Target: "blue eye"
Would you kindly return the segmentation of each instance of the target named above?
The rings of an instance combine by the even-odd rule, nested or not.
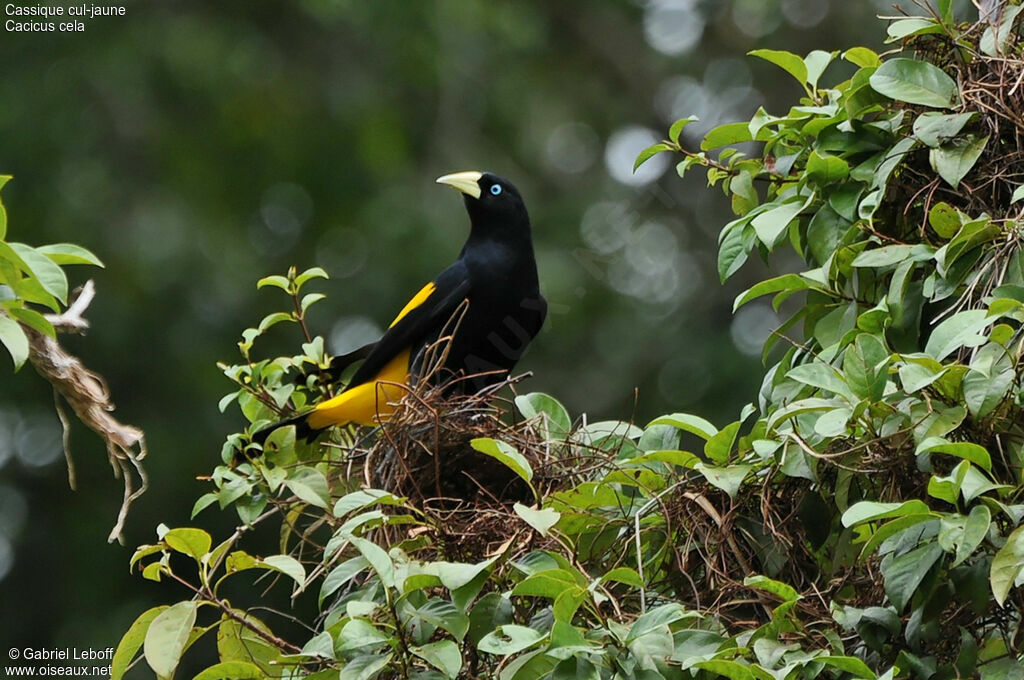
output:
[[[490,187],[490,193],[495,196],[499,195],[503,192],[502,186],[498,184],[495,184]]]

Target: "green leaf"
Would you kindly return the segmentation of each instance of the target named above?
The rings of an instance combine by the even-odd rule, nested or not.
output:
[[[320,267],[311,267],[295,277],[295,284],[297,289],[301,288],[305,283],[314,278],[318,278],[329,279],[330,277],[324,269]]]
[[[571,432],[572,426],[571,419],[566,409],[558,400],[544,393],[536,392],[523,395],[515,396],[515,405],[526,419],[538,418],[544,421],[546,440],[566,437]]]
[[[9,315],[18,322],[52,338],[56,338],[56,332],[52,324],[41,314],[31,309],[20,307],[13,307],[6,310]]]
[[[395,588],[395,575],[394,564],[387,552],[382,548],[369,540],[350,535],[348,539],[369,563],[380,579],[381,583],[389,588]]]
[[[295,581],[300,591],[304,588],[306,577],[305,569],[301,563],[293,557],[281,554],[268,556],[259,561],[263,566],[286,575]]]
[[[975,347],[984,343],[988,339],[978,334],[991,323],[986,310],[968,310],[954,314],[937,325],[932,332],[925,347],[925,353],[940,361],[944,359],[949,355],[965,347]]]
[[[514,624],[500,625],[493,631],[484,636],[477,645],[478,649],[483,652],[503,656],[510,656],[536,645],[545,638],[545,634],[528,627]]]
[[[342,628],[338,637],[338,652],[345,654],[356,651],[365,652],[370,648],[380,648],[388,642],[388,634],[380,630],[368,621],[360,618],[351,618]],[[353,605],[358,603],[352,601]]]
[[[672,143],[677,144],[679,143],[679,138],[683,130],[688,124],[699,120],[698,117],[692,115],[685,118],[678,120],[672,124],[669,130],[669,139]]]
[[[317,302],[326,298],[326,295],[319,293],[311,293],[306,295],[301,299],[300,308],[303,313],[307,311],[309,307]]]
[[[842,516],[841,521],[844,527],[851,527],[864,522],[887,518],[916,514],[926,514],[931,512],[924,502],[915,499],[900,503],[884,503],[868,501],[861,501],[847,509]]]
[[[834,393],[840,396],[845,396],[855,401],[849,387],[840,374],[834,367],[822,361],[816,359],[810,363],[795,366],[786,373],[787,378]]]
[[[755,588],[766,591],[775,595],[780,598],[783,602],[795,602],[801,598],[800,594],[790,585],[774,580],[762,575],[753,575],[745,578],[743,582],[744,586]]]
[[[877,166],[871,178],[871,187],[880,190],[885,188],[893,172],[903,161],[919,142],[914,137],[906,137],[898,142],[887,151],[883,159]],[[859,210],[861,217],[870,217],[874,212],[884,192],[878,191],[863,197]]]
[[[791,222],[805,209],[809,206],[813,199],[813,195],[808,197],[797,197],[759,214],[751,220],[751,224],[762,243],[771,249],[778,242]]]
[[[963,536],[957,545],[954,562],[950,567],[955,567],[967,560],[981,544],[987,536],[991,523],[991,512],[987,506],[980,504],[973,507],[964,524]]]
[[[634,569],[627,567],[617,567],[602,575],[599,580],[604,583],[609,581],[620,583],[637,588],[642,588],[646,586],[638,573]]]
[[[921,114],[913,123],[913,133],[925,145],[933,148],[950,141],[958,135],[966,124],[976,116],[976,112],[970,112],[955,114],[943,114],[938,112],[930,111]]]
[[[391,664],[393,654],[390,652],[382,655],[371,654],[359,655],[352,659],[340,672],[339,680],[371,680],[377,676]]]
[[[807,75],[806,82],[811,88],[816,89],[820,77],[828,66],[835,58],[837,52],[829,52],[821,50],[813,50],[803,59],[807,70]]]
[[[1016,376],[1008,355],[1000,348],[1002,356],[996,365],[992,366],[991,374],[989,375],[982,371],[973,369],[969,370],[962,380],[962,387],[965,402],[971,414],[976,418],[983,418],[993,411],[1005,398]],[[985,348],[997,346],[989,344]]]
[[[212,544],[212,537],[205,531],[193,528],[175,528],[167,532],[163,539],[172,550],[193,557],[196,561],[200,561],[204,555],[210,552]]]
[[[0,239],[0,260],[8,262],[22,272],[31,273],[31,269],[10,245]]]
[[[470,622],[468,617],[464,614],[451,602],[438,598],[434,598],[415,610],[414,615],[447,632],[461,642],[469,629]]]
[[[725,124],[715,127],[706,134],[701,144],[701,149],[706,151],[734,144],[748,142],[753,140],[748,123],[742,122],[738,122]]]
[[[1013,204],[1023,199],[1024,199],[1024,184],[1016,188],[1013,193],[1011,197],[1011,204]]]
[[[790,294],[809,289],[815,286],[811,282],[797,274],[785,274],[758,283],[737,296],[733,305],[734,312],[748,302],[764,295],[783,292]]]
[[[744,233],[746,224],[735,224],[734,228],[726,228],[721,241],[717,261],[717,267],[720,279],[723,283],[743,265],[747,259],[748,249]]]
[[[311,467],[299,467],[294,469],[289,473],[289,477],[285,479],[284,483],[300,500],[323,509],[328,509],[330,505],[330,497],[327,479],[319,470]]]
[[[856,336],[855,342],[848,346],[844,354],[843,368],[846,376],[846,380],[855,395],[871,401],[878,401],[882,399],[887,380],[888,368],[891,356],[881,341],[876,336],[866,333],[862,333]]]
[[[549,598],[553,600],[567,590],[579,587],[574,575],[565,569],[549,569],[532,574],[515,586],[512,591],[512,595],[520,595]]]
[[[264,317],[260,322],[257,329],[260,333],[264,332],[275,325],[282,322],[290,322],[295,320],[295,317],[289,312],[274,312]]]
[[[528,483],[532,480],[533,471],[528,461],[512,446],[508,443],[490,438],[475,438],[470,441],[472,448],[499,461]]]
[[[898,612],[902,612],[911,599],[929,571],[944,553],[941,547],[937,542],[930,542],[909,552],[889,560],[883,560],[881,567],[883,574],[886,593]]]
[[[339,518],[355,510],[376,504],[389,505],[401,505],[405,500],[396,496],[390,492],[378,489],[367,488],[350,493],[338,499],[333,508],[332,514]]]
[[[954,104],[957,91],[956,83],[948,74],[932,64],[908,58],[896,58],[884,62],[869,79],[870,86],[881,94],[902,102],[938,108],[949,108]]]
[[[67,303],[68,284],[66,276],[61,268],[49,258],[36,249],[21,243],[9,243],[9,245],[28,266],[34,279],[40,284],[45,291],[63,304]]]
[[[710,438],[706,443],[704,449],[705,455],[711,460],[721,464],[725,464],[729,458],[738,432],[741,425],[741,421],[734,421]]]
[[[753,465],[741,465],[737,464],[726,467],[719,467],[700,464],[696,467],[710,484],[726,492],[730,498],[734,499],[742,483],[753,468]]]
[[[808,80],[808,70],[804,59],[790,52],[777,50],[765,49],[759,49],[748,52],[748,55],[757,57],[767,61],[783,69],[792,76],[802,85],[806,84]]]
[[[339,564],[331,570],[323,580],[319,596],[319,602],[322,604],[324,600],[350,581],[360,573],[369,567],[369,562],[361,555],[351,558]]]
[[[977,137],[972,135],[965,138],[960,138],[929,150],[929,161],[932,168],[948,183],[956,189],[959,183],[973,167],[983,152],[989,137]]]
[[[879,676],[866,665],[861,659],[849,656],[830,656],[820,656],[814,657],[814,662],[819,662],[855,676],[867,680],[873,680]]]
[[[1017,528],[1008,536],[1005,544],[995,555],[992,561],[990,573],[990,584],[994,598],[999,605],[1003,605],[1018,576],[1024,568],[1024,526]]]
[[[452,640],[442,640],[418,647],[413,646],[408,649],[412,654],[426,661],[432,666],[442,672],[447,677],[453,679],[457,677],[462,667],[462,657],[458,646]]]
[[[18,323],[0,312],[0,341],[6,348],[13,359],[15,371],[19,369],[29,357],[29,344],[28,339],[24,331]]]
[[[950,239],[954,237],[964,224],[963,216],[959,211],[948,204],[940,201],[935,204],[929,212],[929,224],[936,233],[941,237],[945,239]]]
[[[179,662],[195,623],[198,604],[194,600],[175,604],[160,612],[151,622],[146,633],[143,647],[145,659],[152,670],[160,677],[171,677]]]
[[[487,560],[473,564],[469,564],[445,562],[437,562],[437,574],[442,584],[451,591],[457,590],[471,583],[481,574],[486,571],[492,566],[499,556],[495,556]]]
[[[78,245],[67,243],[54,244],[37,247],[36,251],[45,255],[58,265],[75,265],[77,264],[104,267],[102,261],[94,254],[90,251]]]
[[[1010,5],[1002,3],[1001,19],[997,31],[991,24],[987,26],[979,42],[979,48],[982,52],[990,57],[995,57],[1006,52],[1014,23],[1018,14],[1024,7],[1017,5]]]
[[[895,265],[909,259],[915,259],[915,251],[919,246],[896,244],[865,250],[855,257],[851,264],[854,267],[868,267],[881,268]]]
[[[806,165],[806,174],[813,181],[821,185],[836,183],[848,176],[850,169],[845,160],[833,155],[820,155],[816,150],[812,150]]]
[[[969,461],[988,472],[992,472],[992,460],[985,448],[969,441],[950,441],[941,437],[928,437],[918,445],[915,454],[946,454]]]
[[[278,664],[282,653],[261,637],[253,628],[267,634],[271,634],[270,629],[256,617],[244,611],[230,610],[231,614],[238,618],[230,618],[226,612],[217,624],[217,652],[221,662],[238,661],[254,663],[262,669],[265,675],[273,677],[279,668]],[[243,625],[240,621],[245,621],[247,625]]]
[[[887,522],[875,531],[864,545],[860,552],[860,558],[864,560],[871,556],[880,545],[891,537],[912,527],[935,519],[935,514],[913,514],[905,515],[891,521]]]
[[[631,627],[625,640],[627,644],[662,627],[682,619],[687,615],[685,610],[679,603],[669,603],[652,609],[638,617]]]
[[[954,19],[953,6],[953,0],[938,0],[937,4],[940,17],[944,23],[949,24],[953,23]]]
[[[869,48],[860,46],[851,48],[842,53],[842,58],[861,68],[870,68],[880,66],[882,62],[877,53]]]
[[[528,524],[543,536],[547,536],[548,532],[559,520],[561,516],[559,512],[551,508],[537,509],[528,507],[518,502],[514,504],[514,511]]]
[[[262,289],[263,287],[270,286],[276,287],[286,292],[290,291],[290,283],[286,277],[278,275],[272,275],[259,279],[257,282],[257,289]]]
[[[648,428],[654,425],[669,425],[678,428],[696,435],[708,441],[720,431],[710,422],[698,416],[685,413],[675,413],[668,415],[662,416],[651,421],[647,426]]]
[[[754,676],[749,667],[734,661],[724,660],[711,660],[698,662],[692,665],[692,668],[708,671],[712,677],[724,677],[733,680],[754,680]]]
[[[194,676],[193,680],[260,680],[266,677],[265,673],[255,664],[245,661],[224,661],[209,667]]]
[[[939,33],[943,32],[943,27],[933,19],[922,17],[910,17],[912,18],[903,19],[892,22],[887,29],[888,38],[887,43],[899,41],[910,36],[918,35]]]
[[[120,680],[127,671],[135,655],[142,646],[152,621],[160,614],[168,608],[165,604],[147,610],[136,619],[122,637],[114,653],[111,663],[111,680]]]
[[[481,597],[473,607],[469,617],[470,627],[467,633],[467,639],[476,646],[480,641],[484,637],[498,626],[511,623],[513,619],[513,607],[511,602],[507,597],[503,597],[500,593],[490,592]]]
[[[652,157],[660,152],[672,150],[672,146],[663,142],[659,142],[646,148],[639,153],[635,161],[633,169],[634,172],[644,163]]]

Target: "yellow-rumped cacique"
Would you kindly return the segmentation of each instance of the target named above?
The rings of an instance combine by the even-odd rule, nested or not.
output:
[[[504,380],[544,322],[548,305],[540,292],[528,213],[520,193],[511,183],[491,173],[468,171],[445,175],[435,181],[461,191],[470,221],[470,233],[457,259],[411,298],[378,341],[332,360],[330,372],[334,377],[356,362],[362,361],[342,391],[299,414],[255,432],[252,440],[263,443],[271,432],[285,425],[296,425],[296,436],[311,440],[329,427],[351,423],[374,425],[386,420],[403,394],[402,384],[411,384],[428,368],[434,381],[444,381],[454,390],[469,394]]]

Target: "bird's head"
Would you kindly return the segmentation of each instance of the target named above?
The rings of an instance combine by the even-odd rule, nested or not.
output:
[[[474,171],[465,171],[442,176],[435,182],[450,186],[461,192],[474,230],[484,230],[490,234],[497,235],[502,233],[529,232],[529,220],[525,205],[517,189],[508,181],[491,173]]]

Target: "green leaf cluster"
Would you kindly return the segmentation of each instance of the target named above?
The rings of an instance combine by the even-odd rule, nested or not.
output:
[[[65,243],[35,247],[7,240],[7,211],[0,201],[0,343],[11,356],[17,371],[29,357],[29,341],[26,328],[55,338],[53,324],[44,315],[44,310],[58,314],[68,304],[69,284],[62,266],[76,264],[103,266],[97,257],[87,250],[77,245]],[[0,175],[0,190],[12,178],[8,175]]]
[[[876,668],[888,663],[916,677],[1001,676],[1006,658],[1022,659],[1017,637],[1024,605],[1021,520],[1024,516],[1024,336],[1022,255],[1017,186],[1004,184],[996,150],[1020,142],[991,134],[997,115],[973,98],[974,81],[1020,55],[1015,6],[982,36],[954,23],[948,1],[934,14],[893,21],[888,35],[905,48],[886,60],[863,46],[828,56],[761,50],[750,53],[785,70],[801,84],[805,96],[783,116],[758,110],[749,122],[723,124],[705,134],[698,153],[667,139],[657,151],[682,154],[678,174],[700,165],[731,199],[736,218],[721,231],[718,263],[723,282],[737,272],[751,255],[793,251],[807,267],[758,282],[736,297],[736,309],[768,295],[785,320],[763,347],[767,371],[757,403],[758,416],[741,439],[737,457],[766,463],[761,484],[784,484],[785,477],[804,480],[815,495],[814,517],[806,517],[813,556],[822,570],[852,581],[865,578],[879,590],[872,602],[854,588],[829,592],[832,616],[844,636],[854,636],[853,652]],[[824,87],[820,70],[837,57],[856,67],[850,78]],[[971,193],[980,186],[999,187],[981,199]]]

